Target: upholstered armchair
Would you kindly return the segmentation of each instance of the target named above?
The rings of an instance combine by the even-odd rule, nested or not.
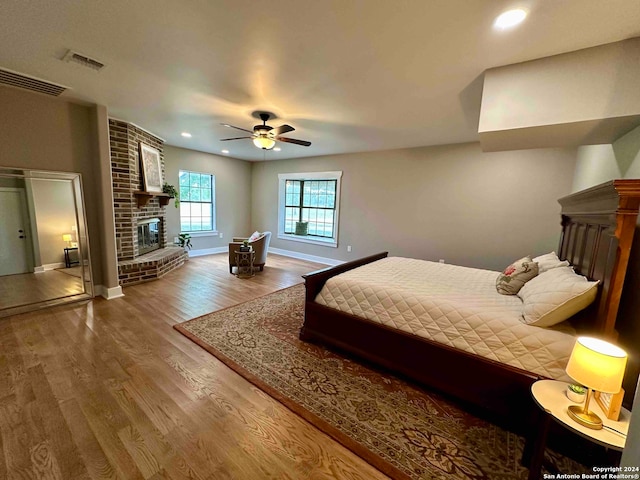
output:
[[[271,236],[271,232],[262,232],[262,234],[255,240],[249,243],[255,253],[254,264],[254,268],[257,267],[262,271],[266,262],[267,254]],[[233,237],[232,241],[229,245],[229,267],[230,273],[233,273],[233,267],[237,266],[235,262],[235,251],[239,250],[245,240],[249,238]]]

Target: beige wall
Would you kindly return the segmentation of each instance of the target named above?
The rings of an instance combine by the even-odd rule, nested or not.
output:
[[[485,150],[501,150],[553,146],[562,146],[610,142],[640,122],[640,90],[637,85],[640,74],[640,37],[623,41],[511,65],[489,69],[485,72],[479,126],[481,142]]]
[[[52,98],[7,87],[0,87],[0,166],[82,173],[90,246],[92,253],[92,268],[95,284],[102,284],[102,271],[100,262],[101,252],[101,226],[98,217],[95,213],[102,201],[96,187],[98,147],[96,143],[96,116],[91,107],[68,102],[63,99]]]
[[[637,127],[626,134],[611,144],[583,146],[579,148],[577,157],[572,190],[575,192],[617,178],[630,179],[640,178],[640,127]]]
[[[251,192],[251,162],[165,145],[164,149],[165,171],[165,181],[179,189],[178,174],[180,169],[203,173],[209,173],[215,175],[216,181],[216,216],[217,231],[223,233],[225,237],[213,236],[192,236],[193,251],[226,247],[233,236],[249,235],[252,231],[250,206]],[[170,244],[180,232],[179,209],[174,208],[174,203],[170,202],[167,208],[168,237]]]
[[[252,179],[252,229],[277,231],[278,173],[287,173],[342,170],[343,174],[338,249],[272,238],[272,247],[321,257],[348,260],[388,249],[391,254],[434,260],[442,258],[448,263],[500,270],[521,255],[543,253],[556,248],[559,240],[559,206],[556,199],[570,193],[575,163],[575,149],[552,149],[489,153],[482,153],[478,143],[465,144],[254,163]],[[347,254],[347,245],[353,246],[352,252]]]
[[[31,191],[35,213],[35,220],[38,238],[40,264],[35,267],[64,262],[63,249],[69,245],[62,238],[64,234],[70,234],[77,240],[77,228],[74,193],[72,183],[68,181],[62,181],[38,179],[30,179]]]

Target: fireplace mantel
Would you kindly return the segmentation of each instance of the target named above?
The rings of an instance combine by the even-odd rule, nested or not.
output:
[[[171,197],[167,194],[162,192],[156,192],[136,191],[132,192],[136,198],[138,208],[141,208],[149,203],[150,200],[154,197],[158,197],[161,206],[167,206]]]

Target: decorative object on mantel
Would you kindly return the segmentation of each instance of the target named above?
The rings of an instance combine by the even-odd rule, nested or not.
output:
[[[191,235],[187,233],[180,233],[178,237],[178,245],[186,250],[192,248],[191,239]]]
[[[163,192],[162,166],[161,165],[160,154],[158,150],[150,146],[140,142],[139,147],[139,151],[142,169],[141,170],[143,181],[144,191],[149,193],[154,192]]]
[[[178,208],[180,201],[179,197],[179,193],[175,188],[173,185],[167,184],[166,181],[163,185],[162,192],[168,194],[170,198],[174,198],[175,199],[174,204],[175,208]]]
[[[168,205],[170,198],[168,194],[157,192],[138,191],[134,191],[133,193],[137,200],[137,204],[138,208],[141,208],[149,203],[150,200],[155,197],[158,197],[160,206],[164,206]]]
[[[295,225],[295,235],[304,236],[308,235],[308,222],[296,222]]]

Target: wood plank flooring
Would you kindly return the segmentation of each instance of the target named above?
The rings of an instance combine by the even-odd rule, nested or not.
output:
[[[270,254],[264,271],[249,279],[239,279],[228,273],[227,254],[192,258],[185,266],[156,281],[124,288],[125,297],[108,301],[104,299],[0,319],[0,479],[216,479],[384,479],[384,475],[233,372],[214,357],[172,329],[171,325],[302,282],[300,275],[325,266]]]
[[[77,295],[84,292],[81,278],[65,273],[64,269],[47,271],[39,273],[31,273],[0,276],[0,310],[8,308],[70,296]]]

